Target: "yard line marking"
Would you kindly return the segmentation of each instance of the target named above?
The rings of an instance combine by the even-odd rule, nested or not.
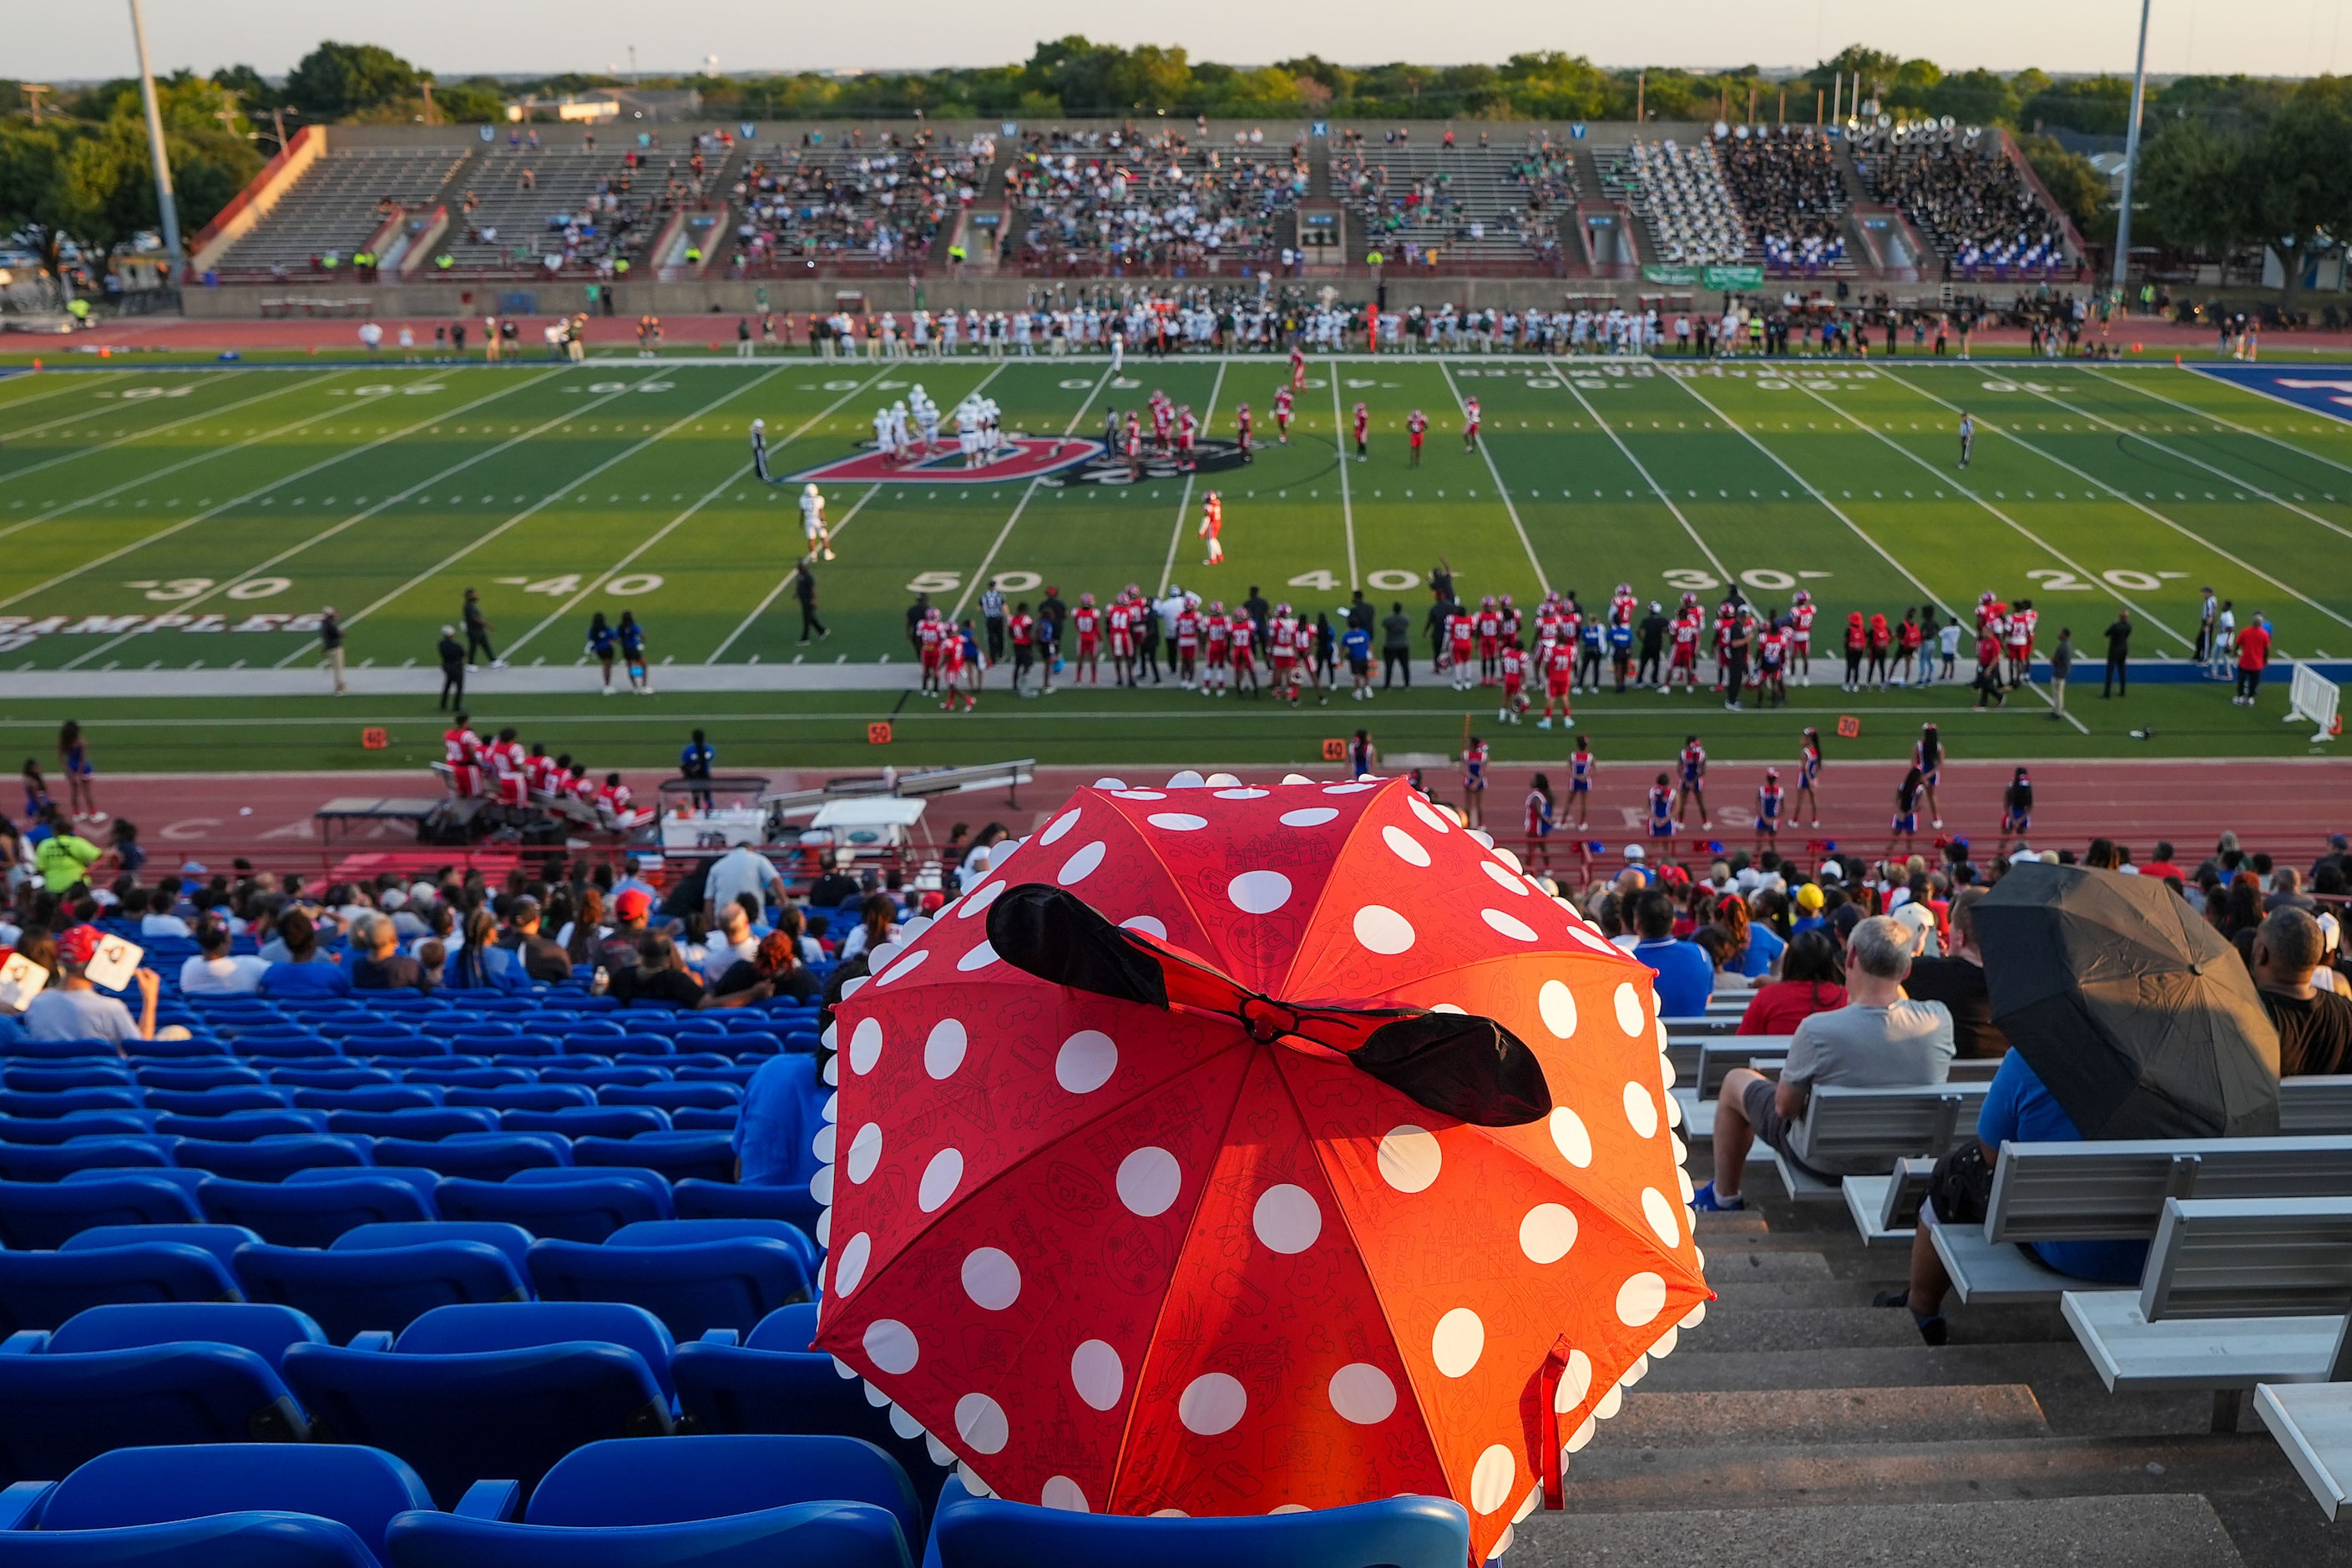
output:
[[[1531,540],[1520,518],[1487,443],[1482,437],[1479,449],[1537,577],[1540,588],[1548,598],[1551,591],[1547,574],[1532,545]],[[1439,367],[1457,405],[1457,411],[1466,416],[1466,405],[1449,366],[1442,363]]]
[[[2135,394],[2166,405],[2193,417],[2210,419],[2343,472],[2352,475],[2352,466],[2339,463],[2315,451],[2228,419],[2207,410],[2167,397],[2136,384],[2137,377],[2119,378],[2098,371],[2083,372],[2103,383],[2127,389]],[[2224,381],[2220,384],[2275,401],[2300,413],[2314,413],[2258,386]],[[2315,372],[2326,367],[2314,366]],[[2197,374],[2193,370],[2183,374]]]
[[[73,391],[86,389],[90,384],[75,376],[57,376],[58,384],[23,397],[0,397],[0,408],[11,413],[17,409]],[[16,383],[21,381],[37,384],[41,378],[39,373],[27,372],[0,377],[0,392]],[[13,431],[5,434],[11,437],[26,432]]]
[[[705,666],[719,664],[722,655],[757,621],[793,582],[796,574],[785,575],[704,661]],[[828,537],[837,539],[869,501],[880,493],[885,485],[877,481],[828,532]]]
[[[58,426],[102,416],[110,410],[86,409],[33,425],[0,433],[0,441],[16,440]],[[92,384],[87,380],[78,383],[69,379],[51,390],[0,405],[8,415],[35,402],[43,401],[68,392],[91,390]],[[192,384],[190,390],[216,384],[240,373],[231,372]]]
[[[266,443],[337,412],[330,408],[223,447],[211,447],[184,459],[93,493],[59,503],[49,510],[0,530],[0,538],[5,538],[22,530],[217,457]],[[213,417],[300,388],[304,384],[297,383],[201,414],[192,415],[176,421],[11,472],[0,473],[0,483],[13,483],[29,473],[76,458],[91,456],[200,418]],[[326,379],[352,373],[330,373]]]
[[[1638,474],[1685,530],[1726,584],[1736,580],[1720,558],[1710,548],[1685,513],[1576,385],[1567,372],[1561,371],[1548,355],[1544,363],[1558,377]]]
[[[703,417],[738,394],[733,389],[571,479],[565,485],[546,493],[539,500],[366,606],[342,623],[347,629],[429,580],[534,515],[582,484],[662,440],[696,418]],[[313,644],[306,644],[273,666],[281,669],[307,654]]]
[[[1174,563],[1188,516],[1196,474],[1188,472],[1172,528],[1159,593],[1164,595],[1172,578]],[[1220,363],[1202,421],[1203,429],[1211,426],[1227,367]],[[1147,613],[1157,613],[1147,606]],[[1351,546],[1351,570],[1353,559]]]
[[[1989,419],[1981,422],[1985,428],[2005,436],[2025,449],[2106,492],[2234,565],[2341,625],[2352,628],[2352,621],[2257,568],[2117,487],[2097,478],[2053,455],[2018,433]],[[1912,391],[1957,413],[1960,411],[1956,405],[1914,385]]]
[[[1334,446],[1342,496],[1343,519],[1351,592],[1360,588],[1357,544],[1352,515],[1351,491],[1347,466],[1349,459],[1345,447],[1346,432],[1339,390],[1340,377],[1335,373],[1327,376],[1331,392],[1334,413]]]
[[[1954,620],[1961,619],[1959,613],[1935,595],[1924,582],[1864,531],[1822,491],[1692,386],[1683,377],[1666,377],[1754,447],[1802,488],[1885,562]]]
[[[2096,574],[2060,551],[1979,494],[1945,474],[1932,463],[1870,426],[1868,422],[1847,413],[1810,387],[1800,388],[1834,415],[1852,423],[1932,474],[2017,532],[2088,581],[2100,581]],[[2116,596],[2148,622],[2185,647],[2194,647],[2190,641],[2127,595],[2118,591]]]
[[[579,416],[584,409],[570,409],[530,430],[457,462],[238,573],[190,599],[173,602],[173,614],[228,590],[380,513],[440,480],[545,432],[556,425]],[[409,426],[346,451],[264,488],[229,500],[146,538],[117,555],[161,540],[248,500],[336,463],[399,441],[436,422],[457,417],[504,396],[552,380],[562,371],[551,371],[502,388],[448,413],[425,416]],[[141,633],[122,633],[59,668],[73,668]],[[53,581],[57,582],[102,563],[110,557],[86,564]],[[612,394],[586,407],[592,408],[623,395]]]
[[[1046,476],[1041,476],[1030,482],[1003,526],[984,555],[973,577],[966,584],[948,617],[952,622],[960,621],[963,611],[979,585],[987,580],[989,569]],[[1113,370],[1107,364],[1104,373],[1073,416],[1064,432],[1064,440],[1071,437],[1096,399],[1111,380]]]
[[[2256,484],[2197,458],[2184,449],[2167,447],[2090,410],[2077,407],[2048,393],[2037,391],[2033,395],[2072,413],[2105,426],[2128,439],[2137,439],[2168,456],[2182,458],[2231,484],[2252,492],[2347,539],[2352,539],[2352,531],[2315,513]]]
[[[179,418],[119,437],[96,446],[76,449],[20,468],[0,473],[0,480],[13,481],[68,461],[98,454],[204,419],[216,417],[303,387],[304,383],[299,381],[214,408],[185,415]],[[259,437],[248,438],[239,445],[250,445],[258,440],[265,440],[278,432],[267,432]],[[251,372],[231,372],[218,379],[225,381]],[[208,448],[202,456],[208,457],[231,448]],[[330,376],[354,374],[349,371],[329,373]]]
[[[746,462],[730,470],[714,486],[576,593],[509,646],[505,657],[511,665],[515,653],[565,615],[572,611],[593,592],[664,540],[753,468]],[[856,393],[845,393],[834,405],[803,423],[783,445],[825,418]],[[785,368],[781,364],[734,395],[745,397]]]

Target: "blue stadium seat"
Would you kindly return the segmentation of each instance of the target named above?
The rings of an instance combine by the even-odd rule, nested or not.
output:
[[[638,1180],[617,1176],[604,1180],[537,1184],[518,1181],[490,1182],[451,1177],[435,1189],[441,1215],[447,1219],[502,1222],[518,1226],[535,1236],[595,1245],[624,1225],[634,1221],[673,1217],[666,1194],[657,1194]]]
[[[656,1217],[675,1218],[672,1198],[672,1183],[659,1173],[644,1167],[614,1166],[585,1168],[578,1166],[520,1172],[509,1179],[509,1184],[537,1184],[617,1179],[630,1181],[642,1185],[662,1212]]]
[[[668,1036],[640,1029],[614,1036],[601,1036],[579,1047],[570,1047],[570,1041],[583,1038],[577,1036],[567,1037],[567,1048],[582,1048],[608,1056],[623,1054],[665,1057],[676,1054]]]
[[[594,1246],[556,1239],[541,1239],[530,1249],[529,1265],[536,1293],[546,1301],[619,1301],[643,1307],[661,1319],[678,1340],[691,1339],[718,1327],[749,1332],[770,1310],[810,1298],[809,1274],[798,1247],[772,1237],[736,1237],[713,1241],[667,1246]]]
[[[305,1029],[281,1032],[275,1030],[241,1033],[235,1042],[235,1053],[242,1058],[264,1060],[306,1060],[341,1058],[343,1054],[336,1042],[320,1037]]]
[[[727,1048],[740,1058],[746,1056],[762,1057],[782,1054],[786,1048],[785,1038],[771,1030],[754,1030],[735,1028],[729,1031]]]
[[[1349,1568],[1375,1563],[1399,1568],[1457,1568],[1468,1559],[1468,1517],[1461,1506],[1451,1500],[1417,1496],[1288,1515],[1181,1520],[1097,1515],[971,1497],[951,1478],[940,1491],[924,1568],[1032,1568],[1048,1563],[1119,1563],[1119,1568]]]
[[[173,1145],[175,1163],[232,1179],[262,1182],[282,1181],[294,1171],[320,1166],[363,1166],[372,1163],[369,1151],[362,1141],[322,1134],[307,1136],[269,1136],[247,1143],[181,1138]]]
[[[392,1110],[340,1110],[327,1112],[329,1131],[341,1135],[402,1139],[429,1142],[465,1133],[494,1132],[499,1130],[499,1116],[495,1112],[470,1107],[427,1105]],[[378,1149],[379,1163],[384,1163]]]
[[[266,1110],[238,1110],[221,1114],[190,1115],[167,1113],[158,1119],[154,1131],[162,1135],[209,1141],[247,1142],[272,1136],[309,1137],[327,1132],[326,1112],[279,1108]]]
[[[51,1066],[16,1064],[0,1065],[0,1086],[9,1090],[37,1093],[85,1088],[130,1088],[133,1081],[129,1069],[121,1064],[89,1061]]]
[[[236,1301],[240,1294],[229,1271],[210,1251],[173,1243],[145,1243],[131,1247],[82,1250],[0,1254],[0,1336],[27,1329],[55,1329],[81,1310],[108,1304],[178,1301]]]
[[[468,1241],[487,1244],[504,1253],[512,1264],[518,1279],[527,1278],[527,1251],[534,1238],[529,1232],[514,1225],[484,1221],[441,1220],[405,1222],[380,1222],[355,1226],[334,1240],[331,1251],[409,1247],[441,1241]]]
[[[194,1202],[202,1182],[212,1179],[209,1173],[173,1166],[149,1166],[134,1168],[92,1166],[64,1173],[55,1184],[68,1186],[132,1176],[168,1184],[179,1187]]]
[[[679,1131],[719,1131],[730,1134],[740,1120],[740,1107],[730,1106],[724,1109],[681,1108],[671,1113],[673,1129]]]
[[[39,1091],[0,1090],[0,1115],[37,1119],[56,1119],[76,1110],[141,1110],[142,1098],[141,1091],[129,1084]]]
[[[248,1227],[233,1225],[169,1222],[159,1224],[105,1225],[84,1229],[62,1243],[58,1251],[78,1251],[162,1242],[194,1247],[210,1253],[233,1273],[232,1258],[239,1247],[263,1239]]]
[[[758,1563],[804,1563],[830,1568],[908,1568],[920,1523],[905,1478],[888,1457],[851,1440],[800,1437],[686,1436],[632,1442],[598,1441],[573,1451],[551,1469],[533,1493],[520,1524],[413,1511],[395,1521],[389,1534],[394,1568],[651,1568],[655,1564],[690,1563],[722,1568]]]
[[[614,1165],[640,1166],[656,1170],[675,1182],[686,1179],[731,1180],[736,1165],[729,1132],[709,1131],[678,1131],[640,1133],[624,1141],[586,1136],[573,1141],[572,1151],[576,1163],[584,1166]]]
[[[573,1105],[555,1110],[510,1110],[499,1114],[499,1125],[506,1131],[551,1132],[570,1138],[592,1136],[629,1139],[640,1132],[670,1131],[671,1119],[660,1110],[645,1106]]]
[[[241,1225],[257,1233],[266,1241],[280,1247],[327,1247],[346,1230],[362,1224],[436,1218],[431,1198],[414,1184],[386,1173],[371,1171],[364,1178],[319,1183],[266,1183],[217,1179],[203,1184],[197,1197],[206,1215],[217,1223]]]
[[[872,1405],[860,1379],[841,1377],[832,1356],[811,1347],[819,1309],[812,1302],[782,1308],[761,1321],[740,1346],[699,1340],[678,1344],[672,1362],[681,1412],[703,1431],[729,1433],[828,1434],[864,1439],[895,1458],[929,1509],[949,1472],[940,1456],[951,1457],[943,1446],[934,1450],[919,1427],[904,1436],[892,1426],[892,1409]]]
[[[736,1108],[741,1100],[740,1090],[731,1084],[676,1081],[641,1086],[614,1085],[599,1088],[596,1091],[598,1104],[612,1106],[647,1106],[671,1110],[686,1108],[709,1110]]]
[[[388,1453],[352,1445],[256,1446],[239,1443],[122,1449],[93,1459],[68,1476],[41,1501],[39,1530],[92,1533],[122,1541],[141,1527],[168,1527],[173,1521],[204,1525],[221,1514],[232,1519],[296,1516],[346,1531],[361,1549],[357,1562],[373,1565],[386,1563],[385,1530],[397,1514],[433,1509],[432,1497],[414,1470]],[[181,1555],[180,1563],[244,1564],[255,1537],[248,1531],[208,1543],[206,1553]],[[110,1556],[83,1561],[149,1561]]]
[[[679,1247],[744,1237],[755,1237],[781,1241],[792,1247],[813,1279],[823,1256],[811,1237],[788,1222],[764,1217],[680,1218],[677,1220],[637,1222],[625,1226],[606,1239],[606,1247]]]
[[[747,1086],[756,1072],[759,1063],[739,1063],[733,1065],[714,1067],[692,1065],[683,1066],[676,1071],[675,1078],[679,1082],[719,1082],[733,1084],[740,1088]]]
[[[17,1250],[55,1247],[79,1231],[100,1226],[193,1223],[202,1216],[184,1191],[171,1182],[122,1174],[101,1181],[69,1183],[0,1183],[0,1246]]]
[[[83,1353],[192,1342],[214,1342],[244,1348],[277,1370],[288,1347],[296,1343],[325,1342],[319,1326],[301,1313],[278,1305],[236,1302],[165,1302],[99,1306],[78,1314],[31,1349],[29,1353]]]
[[[433,1194],[441,1178],[435,1173],[416,1167],[393,1166],[369,1166],[365,1167],[315,1167],[291,1173],[282,1184],[298,1185],[350,1181],[364,1182],[385,1178],[402,1181],[414,1187],[426,1198],[429,1207]]]
[[[593,1091],[578,1085],[538,1083],[518,1083],[493,1088],[451,1087],[446,1095],[446,1104],[478,1106],[500,1111],[524,1110],[551,1110],[570,1105],[594,1104]]]
[[[0,1142],[22,1145],[59,1145],[78,1138],[109,1136],[145,1137],[153,1131],[154,1113],[144,1110],[78,1110],[60,1118],[0,1117]]]
[[[769,1218],[783,1220],[813,1237],[822,1211],[805,1184],[762,1185],[691,1179],[677,1183],[673,1192],[678,1218]]]
[[[110,1061],[121,1060],[120,1050],[112,1042],[100,1040],[44,1041],[22,1040],[12,1045],[11,1053],[16,1059],[29,1061],[59,1062],[90,1058]]]
[[[625,1067],[599,1061],[567,1060],[538,1068],[541,1082],[561,1082],[583,1084],[593,1089],[607,1084],[626,1083],[637,1084],[667,1081],[670,1076],[665,1068],[647,1066]]]
[[[142,1066],[136,1072],[137,1081],[142,1088],[200,1093],[212,1089],[233,1086],[261,1086],[265,1081],[259,1070],[245,1064],[221,1062]]]
[[[529,1490],[567,1451],[597,1438],[667,1435],[674,1426],[667,1377],[671,1339],[652,1316],[625,1306],[566,1303],[509,1303],[437,1307],[409,1324],[387,1352],[320,1345],[297,1346],[286,1355],[287,1378],[308,1411],[338,1441],[366,1444],[395,1453],[416,1468],[441,1506],[453,1506],[476,1479],[511,1479]]]
[[[147,1109],[189,1117],[216,1118],[236,1110],[272,1110],[288,1107],[291,1090],[268,1084],[230,1083],[202,1089],[154,1087],[143,1090]]]
[[[572,1164],[569,1142],[556,1135],[497,1132],[467,1132],[431,1142],[397,1138],[380,1138],[373,1150],[379,1166],[420,1166],[446,1176],[498,1182],[521,1170]]]
[[[307,1087],[295,1089],[292,1101],[296,1107],[328,1111],[390,1112],[404,1110],[439,1108],[442,1097],[429,1086],[385,1082],[341,1088]]]
[[[401,1247],[319,1249],[263,1245],[247,1247],[237,1252],[233,1266],[248,1300],[280,1303],[313,1317],[334,1342],[347,1342],[366,1330],[397,1332],[428,1310],[454,1303],[516,1301],[529,1299],[523,1280],[505,1251],[479,1241],[445,1240]]]

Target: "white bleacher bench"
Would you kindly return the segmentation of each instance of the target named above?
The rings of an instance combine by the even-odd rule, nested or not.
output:
[[[1937,1250],[1961,1302],[2050,1303],[2087,1285],[2042,1265],[2018,1244],[2030,1242],[2147,1238],[2156,1236],[2167,1199],[2254,1199],[2352,1196],[2352,1135],[2285,1135],[2239,1139],[2126,1141],[2054,1143],[2003,1143],[1984,1224],[1980,1226],[1930,1223]]]
[[[1008,791],[1008,798],[1017,805],[1017,788],[1033,781],[1034,759],[1022,759],[1005,763],[936,769],[898,774],[894,792],[901,797],[921,797],[1003,787]]]
[[[1972,1137],[1986,1090],[1984,1084],[1948,1083],[1874,1088],[1815,1085],[1790,1139],[1798,1157],[1811,1163],[1883,1163],[1892,1169],[1900,1160],[1939,1155],[1964,1139]],[[1842,1178],[1822,1179],[1801,1169],[1778,1149],[1769,1151],[1789,1196],[1799,1201],[1838,1202],[1843,1199]]]
[[[2293,1077],[2281,1080],[2280,1131],[2282,1134],[2352,1133],[2352,1075]]]
[[[1658,1020],[1667,1031],[1670,1038],[1675,1035],[1695,1036],[1727,1035],[1735,1032],[1745,1009],[1738,1013],[1707,1013],[1696,1016],[1666,1016]]]
[[[2113,1392],[2195,1389],[2216,1392],[2215,1430],[2234,1430],[2239,1394],[2258,1384],[2341,1382],[2352,1375],[2352,1357],[2346,1343],[2347,1312],[2352,1310],[2352,1196],[2210,1199],[2167,1198],[2139,1290],[2067,1290],[2061,1310],[2105,1384]]]
[[[2352,1481],[2352,1384],[2334,1382],[2256,1384],[2255,1409],[2330,1521],[2339,1521]]]

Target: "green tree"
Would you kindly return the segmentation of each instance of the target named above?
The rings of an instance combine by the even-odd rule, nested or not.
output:
[[[2124,135],[2127,132],[2132,83],[2129,77],[2101,76],[2053,84],[2030,92],[2013,81],[2021,97],[2021,124],[2029,128],[2062,127],[2094,135]]]
[[[1926,107],[1932,115],[1948,115],[1962,125],[2015,124],[2021,102],[2009,81],[1991,70],[1974,69],[1944,77],[1928,94]]]
[[[2044,188],[2084,237],[2111,243],[2116,221],[2105,180],[2085,157],[2067,151],[2057,140],[2045,134],[2030,134],[2020,138],[2020,146]]]
[[[2245,207],[2247,148],[2243,138],[2215,128],[2200,117],[2172,121],[2144,143],[2137,174],[2135,224],[2145,239],[2185,249],[2227,252],[2248,237],[2250,216]]]
[[[1144,108],[1174,109],[1190,106],[1193,100],[1193,78],[1184,48],[1146,45],[1127,52],[1111,74],[1111,84],[1120,102]]]
[[[2291,305],[2299,293],[2307,258],[2336,244],[2336,237],[2352,236],[2352,79],[2325,75],[2300,83],[2251,148],[2249,212],[2254,235],[2278,253],[2283,266],[2283,299]]]
[[[341,121],[366,110],[377,108],[414,95],[426,77],[415,67],[380,46],[347,44],[326,40],[299,62],[286,80],[286,97],[290,103],[312,118],[325,121]]]

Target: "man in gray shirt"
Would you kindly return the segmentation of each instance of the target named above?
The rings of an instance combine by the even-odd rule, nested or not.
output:
[[[1778,1085],[1753,1070],[1738,1068],[1726,1077],[1717,1107],[1713,1140],[1715,1179],[1696,1193],[1693,1206],[1706,1211],[1741,1209],[1743,1171],[1753,1142],[1759,1138],[1805,1170],[1824,1177],[1873,1172],[1836,1170],[1836,1159],[1812,1163],[1800,1157],[1806,1144],[1804,1113],[1814,1085],[1867,1088],[1925,1085],[1945,1082],[1955,1050],[1952,1017],[1943,1003],[1911,1001],[1902,988],[1910,966],[1911,934],[1888,916],[1858,921],[1848,940],[1845,955],[1846,1006],[1804,1018],[1795,1034]]]
[[[1401,602],[1392,604],[1391,614],[1382,621],[1384,666],[1381,689],[1389,689],[1392,680],[1401,676],[1403,686],[1409,689],[1411,683],[1412,622]]]

